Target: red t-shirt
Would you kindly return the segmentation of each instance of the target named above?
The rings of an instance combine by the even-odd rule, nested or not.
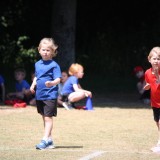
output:
[[[157,80],[156,77],[152,72],[152,68],[151,68],[147,70],[146,69],[145,75],[145,79],[146,83],[149,83],[151,87],[151,106],[156,108],[160,108],[160,83],[157,83],[156,80]]]

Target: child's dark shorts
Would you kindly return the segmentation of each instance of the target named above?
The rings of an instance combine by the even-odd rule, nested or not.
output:
[[[57,99],[52,99],[54,100],[43,100],[45,101],[41,100],[36,100],[37,110],[38,113],[44,116],[46,116],[50,117],[55,116],[56,118],[57,114]]]
[[[154,120],[157,122],[159,122],[160,118],[160,108],[158,108],[152,107],[153,111]]]

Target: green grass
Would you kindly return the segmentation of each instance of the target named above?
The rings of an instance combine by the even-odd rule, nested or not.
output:
[[[54,120],[54,124],[53,135],[56,146],[56,149],[40,151],[35,149],[35,145],[40,141],[43,135],[43,126],[41,116],[37,112],[35,107],[30,107],[19,109],[13,109],[12,107],[4,106],[0,106],[0,134],[1,138],[0,143],[0,160],[54,160],[78,160],[94,153],[102,153],[91,159],[96,160],[160,160],[160,154],[152,153],[150,150],[157,142],[158,135],[156,126],[153,120],[152,111],[147,105],[147,107],[138,102],[134,103],[131,101],[123,101],[123,98],[119,99],[111,97],[116,100],[111,102],[110,97],[104,97],[106,96],[95,99],[98,101],[93,101],[94,109],[93,111],[77,110],[72,110],[68,111],[63,108],[58,108],[58,116]]]

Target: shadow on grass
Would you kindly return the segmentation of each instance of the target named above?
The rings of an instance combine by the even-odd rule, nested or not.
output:
[[[78,148],[83,148],[83,146],[57,146],[54,148],[58,148],[56,149],[61,148],[73,148],[71,149]]]

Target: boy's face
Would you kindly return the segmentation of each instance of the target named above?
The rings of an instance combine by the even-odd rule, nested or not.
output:
[[[144,74],[144,73],[143,69],[142,71],[139,71],[135,74],[138,79],[142,78]]]
[[[76,75],[78,78],[82,78],[84,74],[84,72],[82,68],[80,68],[78,72],[77,71]]]
[[[156,67],[160,68],[160,57],[157,53],[153,53],[153,54],[149,61],[151,64],[153,68],[158,68]]]
[[[63,72],[62,71],[62,75],[61,82],[64,83],[68,78],[68,77],[67,73]]]
[[[15,75],[15,79],[16,81],[20,81],[24,79],[25,78],[25,74],[22,72],[16,72]]]
[[[42,44],[40,49],[39,52],[43,60],[51,60],[52,58],[52,51],[50,47],[46,44]]]

